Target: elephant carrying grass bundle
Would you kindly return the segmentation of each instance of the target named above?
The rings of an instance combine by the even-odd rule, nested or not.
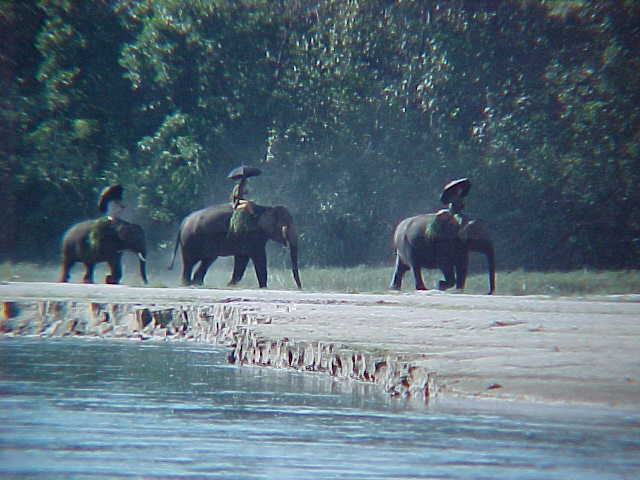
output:
[[[145,285],[148,281],[146,273],[146,243],[144,230],[140,226],[120,219],[115,220],[105,217],[96,219],[84,221],[71,227],[65,234],[62,241],[62,270],[60,282],[68,282],[71,269],[75,263],[80,262],[85,264],[85,274],[83,278],[83,283],[93,283],[95,265],[102,262],[107,262],[110,268],[110,274],[105,277],[105,284],[118,284],[122,277],[122,254],[126,249],[138,254],[139,260],[140,275]]]
[[[495,257],[493,243],[484,224],[481,220],[466,218],[462,224],[445,209],[437,213],[419,215],[401,220],[394,233],[393,242],[396,253],[396,264],[392,280],[389,288],[400,291],[404,274],[409,270],[413,271],[416,290],[426,290],[421,273],[422,268],[441,270],[446,280],[438,282],[438,289],[445,290],[455,285],[457,289],[464,289],[468,268],[469,251],[486,254],[489,277],[489,295],[495,292]]]
[[[102,244],[108,237],[117,235],[117,227],[109,217],[106,216],[95,219],[92,227],[89,232],[88,241],[88,247],[89,249],[87,253],[90,258],[98,258],[103,247]]]
[[[217,205],[193,212],[182,221],[177,237],[172,259],[169,269],[173,267],[178,249],[181,248],[182,258],[182,271],[181,280],[183,285],[203,285],[205,276],[209,268],[219,256],[234,256],[233,276],[227,285],[236,285],[242,278],[250,259],[253,263],[260,289],[267,287],[267,267],[266,244],[268,240],[272,240],[290,248],[291,268],[294,280],[298,288],[302,288],[298,267],[298,239],[293,219],[287,208],[283,206],[261,206],[251,203],[254,213],[250,218],[252,223],[247,230],[240,235],[230,233],[230,226],[234,210],[231,204]]]

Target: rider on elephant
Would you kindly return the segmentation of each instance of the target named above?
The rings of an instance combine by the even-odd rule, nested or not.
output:
[[[102,240],[111,235],[116,235],[117,224],[120,222],[122,213],[125,207],[123,203],[123,187],[118,184],[114,184],[103,189],[99,197],[98,208],[103,216],[96,220],[95,225],[89,235],[89,247],[96,257],[100,249]]]
[[[441,195],[440,199],[443,204],[448,205],[449,212],[455,217],[459,224],[464,223],[465,217],[462,213],[465,205],[464,202],[464,198],[468,195],[471,185],[469,178],[460,178],[462,179],[455,180],[449,183],[445,186]]]
[[[261,170],[254,167],[248,167],[243,165],[234,169],[229,173],[228,178],[239,181],[232,190],[231,201],[233,209],[233,214],[230,220],[229,235],[239,236],[247,233],[255,228],[256,220],[257,216],[255,210],[254,203],[245,197],[249,193],[247,187],[248,177],[257,176],[261,174]]]
[[[449,236],[451,233],[446,232],[456,232],[466,221],[466,217],[462,212],[464,208],[464,199],[470,191],[471,184],[468,178],[462,178],[448,183],[444,188],[440,197],[441,202],[449,207],[437,212],[433,222],[427,227],[427,235],[436,238]]]

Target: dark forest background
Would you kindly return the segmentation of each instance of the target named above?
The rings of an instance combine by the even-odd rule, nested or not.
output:
[[[127,218],[146,227],[153,247],[173,242],[179,221],[192,209],[227,201],[232,185],[226,174],[242,162],[261,167],[263,175],[251,180],[252,198],[264,204],[285,204],[292,210],[301,235],[301,259],[304,264],[346,266],[390,262],[392,228],[405,216],[438,209],[440,189],[450,180],[467,175],[473,182],[466,213],[485,219],[493,229],[500,269],[640,268],[640,3],[635,0],[530,1],[182,0],[0,0],[0,261],[57,261],[61,236],[71,223],[97,215],[97,193],[109,183],[120,182],[126,187]]]

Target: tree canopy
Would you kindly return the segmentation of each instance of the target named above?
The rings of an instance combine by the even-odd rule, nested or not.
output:
[[[390,261],[392,228],[404,217],[438,209],[440,189],[451,179],[466,176],[473,181],[467,212],[486,220],[494,232],[500,267],[533,269],[632,268],[640,267],[640,64],[640,3],[630,0],[459,1],[351,0],[126,0],[86,2],[79,0],[0,0],[0,20],[0,199],[3,203],[0,260],[55,260],[61,235],[72,222],[97,215],[97,193],[107,184],[120,181],[127,190],[128,215],[150,230],[153,242],[172,240],[180,220],[189,212],[208,204],[227,201],[232,185],[225,174],[240,163],[259,166],[265,174],[252,182],[256,201],[288,205],[301,231],[301,260],[307,264],[330,265],[378,264]]]

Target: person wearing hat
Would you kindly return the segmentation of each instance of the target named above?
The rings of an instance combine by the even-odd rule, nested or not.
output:
[[[464,199],[468,194],[470,190],[471,184],[470,180],[467,178],[462,178],[450,182],[444,187],[440,197],[441,202],[446,205],[447,205],[452,214],[461,214],[465,206]]]
[[[125,208],[123,201],[123,192],[124,190],[122,186],[118,184],[114,184],[107,187],[102,191],[99,197],[98,206],[101,213],[105,214],[111,220],[119,220],[121,215]]]
[[[471,184],[468,178],[462,178],[450,182],[444,187],[440,197],[441,202],[447,206],[447,208],[439,210],[436,214],[433,221],[427,226],[427,236],[431,238],[441,238],[444,236],[449,235],[453,228],[457,229],[466,222],[466,217],[462,212],[465,206],[464,199],[469,192]]]
[[[233,209],[233,213],[230,221],[229,232],[230,235],[241,235],[251,230],[255,219],[255,211],[253,203],[245,197],[249,193],[247,188],[248,178],[253,176],[257,176],[261,174],[261,170],[257,168],[243,165],[234,169],[229,173],[228,178],[238,181],[232,191],[231,198],[231,202]]]
[[[245,209],[249,211],[249,213],[254,214],[251,202],[245,197],[249,192],[247,186],[248,180],[245,176],[238,181],[234,187],[232,191],[231,197],[231,201],[234,211],[240,209]]]
[[[123,194],[124,190],[122,186],[118,184],[114,184],[104,188],[99,196],[98,203],[98,209],[104,215],[97,219],[94,226],[89,234],[89,243],[91,250],[97,254],[100,250],[100,246],[103,239],[111,235],[116,235],[114,228],[115,224],[121,220],[121,215],[125,208],[123,201]]]
[[[470,191],[471,183],[468,178],[461,178],[456,180],[449,182],[443,189],[440,199],[443,204],[447,205],[449,213],[453,216],[460,225],[465,222],[465,216],[462,212],[465,206],[464,199]]]

